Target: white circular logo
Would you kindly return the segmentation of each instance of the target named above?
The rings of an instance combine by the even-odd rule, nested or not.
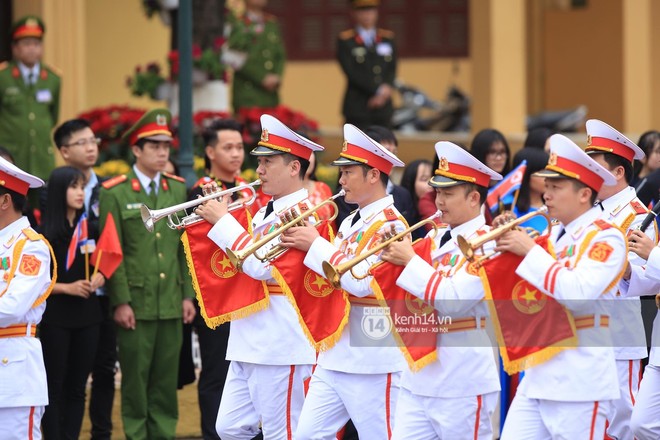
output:
[[[362,330],[367,337],[373,340],[380,340],[386,337],[391,333],[392,327],[392,322],[389,314],[386,309],[379,307],[365,307],[363,316],[361,322]]]

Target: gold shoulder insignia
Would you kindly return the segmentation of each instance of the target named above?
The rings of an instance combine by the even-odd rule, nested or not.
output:
[[[178,181],[182,183],[185,183],[185,179],[182,177],[178,176],[165,172],[161,173],[166,177],[170,179],[172,179]]]
[[[103,188],[108,189],[110,189],[119,184],[127,180],[127,176],[125,175],[120,175],[109,179],[102,183]]]
[[[632,207],[636,214],[646,214],[650,211],[638,200],[632,200],[630,203],[631,207]]]
[[[350,39],[355,37],[356,33],[354,29],[347,29],[347,30],[340,32],[339,37],[340,39],[345,40]]]
[[[393,39],[395,34],[394,33],[393,31],[385,29],[379,28],[378,27],[377,34],[378,36],[386,38]]]
[[[22,229],[22,233],[31,241],[38,241],[40,240],[42,236],[32,229],[30,228],[24,228],[26,229]]]

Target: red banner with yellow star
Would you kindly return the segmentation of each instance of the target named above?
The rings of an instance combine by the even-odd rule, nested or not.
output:
[[[350,306],[346,292],[340,289],[335,289],[324,277],[309,269],[303,263],[306,253],[296,249],[290,249],[273,261],[272,275],[293,305],[298,315],[300,323],[307,337],[317,351],[324,351],[330,349],[340,338],[342,331],[348,320]],[[321,236],[331,242],[334,240],[332,229],[327,221],[323,221],[315,225]]]
[[[577,344],[576,328],[571,312],[550,296],[543,293],[514,272],[524,257],[507,252],[485,261],[479,269],[479,275],[482,281],[494,326],[505,371],[512,374],[545,362],[565,349],[574,348]],[[556,258],[546,235],[537,238],[536,242]]]
[[[268,298],[265,283],[251,278],[238,270],[232,265],[228,257],[207,235],[212,225],[205,221],[201,221],[188,226],[181,237],[184,247],[186,258],[202,316],[209,328],[215,328],[225,322],[242,318],[264,309],[268,306]],[[231,213],[249,232],[251,220],[247,209],[232,210]]]
[[[430,305],[396,285],[396,281],[404,269],[404,266],[398,266],[390,263],[382,262],[372,268],[371,273],[373,277],[371,285],[375,295],[383,307],[388,307],[393,323],[393,334],[412,371],[417,371],[437,359],[437,340],[440,329],[440,319],[435,309]],[[414,242],[413,248],[418,256],[419,256],[431,265],[431,252],[434,243],[432,238],[427,237]]]

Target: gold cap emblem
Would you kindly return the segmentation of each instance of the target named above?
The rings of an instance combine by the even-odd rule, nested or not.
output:
[[[592,144],[592,137],[593,136],[589,135],[587,137],[587,146],[591,146]]]
[[[548,165],[555,166],[556,166],[558,157],[556,153],[551,153],[548,161]]]
[[[164,126],[168,125],[167,124],[167,119],[165,115],[157,115],[156,117],[156,121],[157,125]]]
[[[37,27],[38,25],[38,23],[36,19],[32,18],[28,18],[25,23],[26,26],[29,27]]]
[[[345,140],[343,141],[342,152],[346,152],[347,150],[347,141]]]
[[[267,129],[262,129],[261,137],[261,141],[266,142],[268,142],[269,138],[269,134]]]
[[[446,157],[441,157],[439,161],[439,170],[444,171],[449,171],[449,163]]]

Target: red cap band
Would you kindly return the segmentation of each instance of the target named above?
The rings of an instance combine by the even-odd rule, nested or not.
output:
[[[27,194],[29,187],[28,183],[16,177],[5,172],[0,170],[0,186],[7,188],[23,195]]]
[[[626,159],[632,163],[635,155],[635,151],[623,144],[608,138],[596,137],[590,137],[589,145],[585,149],[586,152],[591,152],[596,151],[605,153],[608,152],[618,155]]]
[[[481,172],[471,167],[454,163],[446,162],[445,170],[441,168],[436,171],[436,174],[458,180],[469,181],[483,187],[488,187],[491,179],[490,175]],[[442,162],[439,166],[443,166]]]
[[[43,35],[43,31],[41,27],[37,26],[30,26],[24,25],[17,28],[12,35],[13,39],[17,39],[27,37],[34,37],[41,38]]]
[[[349,143],[345,143],[345,146],[339,156],[349,159],[364,163],[383,172],[389,176],[394,164],[385,158],[372,153],[365,149]]]
[[[309,161],[313,152],[310,148],[286,138],[269,133],[262,135],[261,141],[258,144],[272,149],[289,153]]]
[[[155,123],[150,123],[144,125],[134,132],[131,136],[131,145],[135,145],[139,139],[157,135],[166,135],[172,137],[172,133],[168,127]]]
[[[556,163],[552,165],[548,165],[546,168],[560,173],[572,178],[574,178],[580,181],[596,191],[600,190],[604,182],[604,178],[578,163],[562,157],[558,156],[556,158]]]

